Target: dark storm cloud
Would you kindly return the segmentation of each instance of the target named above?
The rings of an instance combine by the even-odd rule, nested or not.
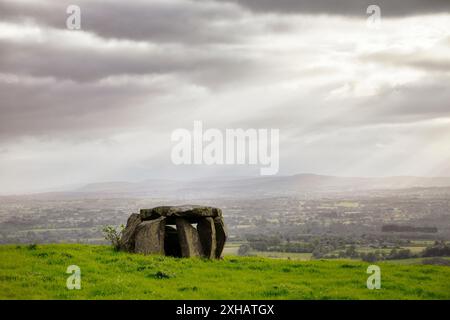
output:
[[[204,86],[217,86],[231,79],[244,76],[246,72],[254,67],[251,60],[241,56],[236,57],[231,51],[220,51],[220,44],[228,45],[256,33],[260,33],[262,28],[275,29],[279,24],[263,26],[251,23],[240,26],[237,22],[241,16],[240,8],[236,5],[228,4],[219,4],[208,1],[192,1],[174,0],[122,2],[117,0],[109,1],[82,1],[76,2],[81,8],[82,31],[99,36],[89,40],[99,45],[90,45],[78,46],[77,42],[83,40],[69,34],[59,36],[60,41],[44,42],[35,41],[27,42],[0,40],[0,72],[43,77],[47,76],[78,81],[93,81],[106,77],[124,74],[132,75],[176,73]],[[0,1],[0,20],[21,25],[31,22],[39,27],[42,33],[50,39],[55,36],[49,32],[66,31],[66,7],[74,1],[58,1],[26,2],[16,1]],[[142,41],[124,46],[120,44],[112,48],[110,42],[115,39],[122,41]],[[138,45],[148,45],[145,49]]]
[[[379,0],[375,1],[371,0],[275,0],[216,0],[219,2],[231,2],[236,3],[255,12],[294,14],[330,14],[356,16],[366,16],[366,10],[369,5],[376,5],[380,6],[383,16],[401,16],[422,14],[450,12],[450,1],[446,0]]]
[[[128,1],[125,6],[123,1],[114,1],[106,6],[101,3],[86,3],[83,7],[85,26],[86,30],[92,30],[103,37],[113,37],[130,39],[145,40],[156,42],[208,43],[219,42],[229,42],[241,37],[240,33],[232,32],[232,24],[228,27],[221,27],[216,24],[224,21],[237,20],[242,16],[236,6],[225,6],[207,2],[202,3],[190,1],[162,1],[154,2],[150,1],[133,3]]]
[[[227,41],[240,36],[236,31],[228,33],[215,29],[214,25],[223,25],[224,20],[236,17],[236,5],[226,5],[207,2],[175,1],[141,1],[126,3],[115,1],[84,1],[78,2],[82,9],[82,31],[67,31],[65,26],[66,8],[72,1],[16,2],[0,2],[1,20],[26,28],[31,18],[32,28],[38,26],[38,33],[25,39],[12,37],[0,39],[0,74],[16,77],[14,81],[0,81],[1,112],[0,123],[0,140],[23,136],[60,135],[64,134],[76,136],[85,131],[87,135],[97,136],[96,131],[105,131],[139,125],[142,119],[157,126],[167,114],[175,113],[180,115],[190,110],[182,103],[167,106],[157,99],[181,95],[192,87],[202,90],[214,90],[236,79],[243,79],[257,67],[252,60],[227,50],[222,50],[217,41]],[[148,80],[154,77],[165,80],[153,82]],[[129,79],[121,84],[120,76]],[[19,28],[18,35],[23,36]],[[118,82],[116,86],[110,82]]]
[[[134,120],[138,117],[135,113],[137,108],[135,104],[146,103],[148,110],[157,109],[149,95],[158,96],[166,93],[171,89],[160,84],[142,86],[136,85],[121,86],[94,84],[74,83],[70,81],[55,81],[50,79],[42,80],[21,80],[17,82],[12,81],[0,83],[1,108],[0,127],[0,140],[11,137],[24,135],[33,136],[46,134],[51,135],[69,133],[76,135],[86,130],[91,132],[96,129],[115,128],[120,128],[124,120]]]
[[[77,81],[92,81],[111,76],[126,74],[133,75],[178,73],[182,76],[195,76],[196,80],[206,86],[210,83],[209,78],[202,80],[202,74],[225,79],[231,74],[238,76],[245,72],[244,66],[252,69],[252,62],[242,57],[236,58],[229,54],[222,54],[216,50],[209,50],[205,48],[177,47],[149,47],[133,50],[128,46],[118,46],[112,49],[101,47],[82,47],[72,46],[62,43],[47,43],[43,45],[39,43],[19,43],[0,40],[0,71],[6,73],[26,74],[38,77],[53,77],[61,79],[69,79]]]
[[[228,42],[244,37],[245,33],[236,32],[234,24],[225,22],[240,20],[243,11],[235,4],[222,4],[206,1],[185,1],[181,0],[159,1],[130,1],[126,2],[117,0],[107,1],[94,1],[82,0],[75,3],[81,8],[81,24],[82,30],[93,33],[105,38],[129,39],[156,42],[197,43],[207,43]],[[60,29],[65,29],[67,16],[66,9],[74,2],[69,0],[60,1],[46,1],[22,3],[10,1],[0,2],[0,20],[14,22],[28,20],[40,25]]]

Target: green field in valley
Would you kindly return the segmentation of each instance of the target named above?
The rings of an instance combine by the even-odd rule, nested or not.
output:
[[[57,244],[51,245],[26,246],[6,245],[0,246],[0,299],[450,299],[450,267],[414,264],[376,263],[381,269],[381,290],[369,290],[366,286],[368,264],[360,261],[338,260],[317,260],[307,261],[251,257],[226,256],[223,260],[186,259],[157,256],[146,256],[113,251],[110,246],[92,245]],[[70,290],[66,289],[67,269],[68,265],[78,265],[81,270],[81,290]]]

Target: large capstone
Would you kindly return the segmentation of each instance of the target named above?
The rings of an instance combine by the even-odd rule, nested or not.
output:
[[[126,251],[147,254],[164,254],[169,256],[182,257],[193,257],[220,258],[224,247],[227,236],[226,229],[223,220],[221,209],[207,206],[187,205],[181,206],[162,206],[149,209],[141,209],[139,215],[133,214],[129,217],[127,224],[120,242],[120,248]]]
[[[222,217],[222,213],[221,209],[212,207],[205,206],[187,205],[180,206],[163,206],[157,207],[150,209],[140,209],[140,216],[142,220],[150,220],[155,219],[159,217],[165,217],[169,219],[171,223],[175,223],[175,218],[183,218],[187,220],[191,223],[197,223],[202,218],[211,217],[213,218],[218,217]]]

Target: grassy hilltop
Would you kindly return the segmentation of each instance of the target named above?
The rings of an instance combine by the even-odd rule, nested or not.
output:
[[[109,246],[89,245],[72,245],[58,244],[54,245],[22,246],[8,245],[0,245],[0,299],[450,299],[450,268],[445,266],[403,265],[384,263],[377,263],[381,268],[382,289],[378,290],[367,290],[366,285],[368,263],[340,260],[334,261],[296,261],[262,258],[227,257],[223,260],[213,261],[198,259],[181,259],[158,256],[146,256],[113,251]],[[69,275],[65,273],[68,265],[78,265],[81,269],[81,290],[67,290],[65,281]]]

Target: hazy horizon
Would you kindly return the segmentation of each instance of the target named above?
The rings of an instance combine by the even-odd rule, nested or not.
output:
[[[147,179],[127,180],[89,181],[84,183],[52,187],[47,189],[43,188],[20,193],[16,192],[6,193],[0,193],[0,196],[10,196],[35,195],[48,193],[81,192],[90,192],[89,187],[108,185],[117,185],[120,187],[128,184],[135,185],[144,184],[147,182],[158,182],[191,183],[195,186],[195,183],[204,181],[213,182],[238,182],[258,179],[265,180],[274,180],[297,177],[302,178],[309,177],[326,178],[349,179],[370,179],[368,180],[409,179],[414,180],[415,178],[419,182],[424,179],[429,180],[444,179],[448,179],[448,187],[450,187],[450,176],[349,176],[327,175],[311,173],[298,173],[290,175],[285,175],[263,176],[258,175],[250,176],[211,176],[179,179],[149,178]],[[399,184],[398,189],[409,188],[412,186],[405,187]],[[443,185],[437,184],[433,187],[439,187]],[[87,187],[88,191],[85,190]]]

